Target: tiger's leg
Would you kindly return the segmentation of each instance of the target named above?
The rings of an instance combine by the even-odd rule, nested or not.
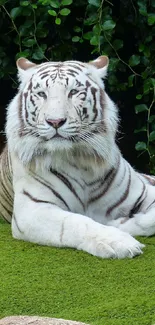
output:
[[[146,211],[146,213],[138,212],[140,213],[135,214],[130,218],[120,218],[116,220],[109,222],[109,225],[119,228],[119,229],[132,235],[133,236],[150,236],[155,235],[155,204],[154,207],[153,207]]]
[[[28,195],[25,196],[21,190],[19,192],[15,191],[14,212],[12,222],[12,233],[15,238],[24,240],[44,245],[62,247],[70,247],[85,251],[93,255],[99,256],[103,258],[117,258],[132,257],[142,253],[141,248],[145,246],[141,244],[131,236],[115,228],[102,225],[85,216],[66,211],[55,205],[49,202],[42,201],[37,198],[36,200]]]

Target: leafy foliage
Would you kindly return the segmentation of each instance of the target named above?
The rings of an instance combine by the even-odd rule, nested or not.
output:
[[[48,60],[62,60],[74,58],[78,59],[87,60],[102,54],[107,54],[110,58],[110,69],[108,81],[109,92],[122,93],[130,89],[134,89],[135,114],[137,114],[137,126],[134,132],[138,138],[135,148],[141,156],[144,153],[148,155],[149,165],[151,172],[155,172],[155,73],[155,0],[132,0],[134,1],[123,0],[112,2],[108,0],[37,0],[26,1],[8,0],[0,0],[0,12],[1,16],[0,25],[1,30],[0,37],[0,78],[11,78],[14,82],[15,66],[13,61],[22,55],[37,62]]]

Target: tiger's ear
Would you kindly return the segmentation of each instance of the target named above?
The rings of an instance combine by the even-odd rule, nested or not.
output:
[[[22,70],[26,70],[35,66],[36,66],[36,64],[23,57],[19,58],[16,62],[17,68]]]
[[[16,61],[16,63],[18,70],[18,75],[19,79],[23,85],[23,83],[25,84],[31,77],[34,71],[34,69],[37,65],[34,63],[25,58],[22,57],[20,58]]]
[[[107,69],[109,64],[109,58],[106,56],[99,56],[98,58],[88,63],[91,65],[92,65],[98,69],[98,73],[99,73],[101,78],[104,78],[105,77],[107,73]]]

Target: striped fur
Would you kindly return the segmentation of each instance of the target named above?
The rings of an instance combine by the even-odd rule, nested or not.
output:
[[[13,195],[14,197],[12,182],[12,173],[10,161],[8,151],[8,147],[6,146],[3,151],[0,157],[0,216],[5,220],[10,223],[13,209]]]
[[[74,247],[104,258],[115,257],[119,258],[132,257],[141,253],[142,244],[131,236],[142,235],[147,236],[155,234],[155,178],[150,176],[137,173],[123,158],[115,142],[118,118],[117,108],[105,92],[102,78],[105,77],[108,64],[108,58],[103,56],[88,64],[76,61],[56,62],[50,62],[36,65],[23,58],[19,59],[17,63],[20,81],[19,91],[8,107],[6,128],[7,140],[7,146],[1,156],[1,173],[0,208],[2,216],[12,224],[12,233],[15,238],[35,242],[42,245],[52,245],[62,247]]]

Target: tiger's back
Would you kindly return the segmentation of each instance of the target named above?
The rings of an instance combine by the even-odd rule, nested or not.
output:
[[[13,194],[12,176],[11,163],[9,157],[8,149],[7,144],[0,155],[0,216],[8,222],[9,222],[10,224],[12,215],[13,207],[13,200],[14,192]]]

